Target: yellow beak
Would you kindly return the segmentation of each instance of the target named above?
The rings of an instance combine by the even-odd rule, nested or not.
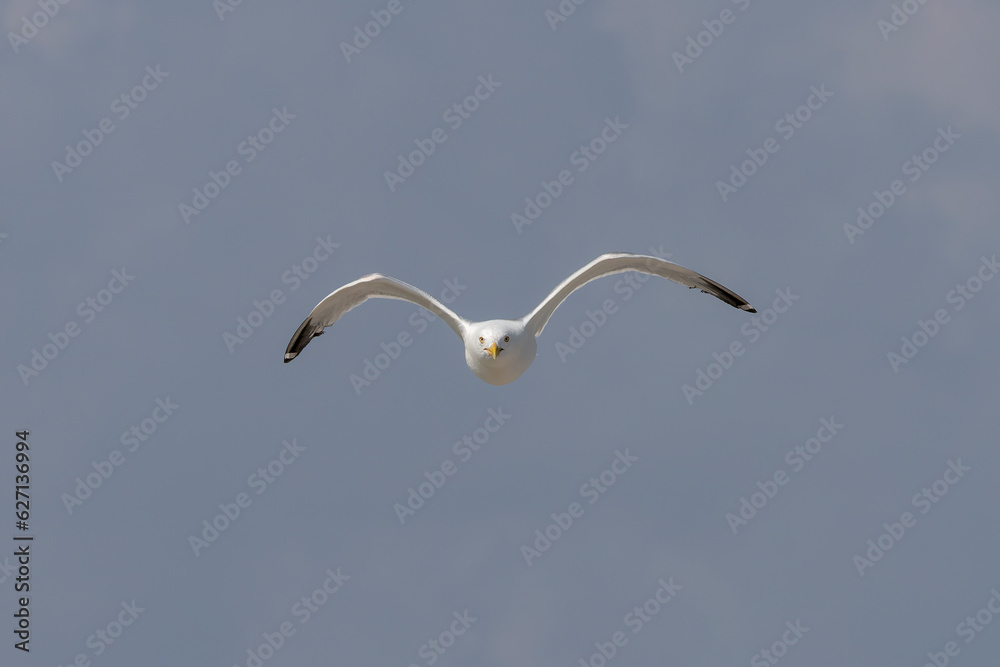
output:
[[[490,355],[494,359],[496,359],[499,353],[503,348],[498,347],[497,343],[494,341],[490,347],[485,349]]]

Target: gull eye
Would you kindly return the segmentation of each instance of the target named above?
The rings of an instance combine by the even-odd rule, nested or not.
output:
[[[484,343],[484,337],[479,337],[479,342],[480,344]]]
[[[504,342],[509,342],[509,335],[504,337]]]

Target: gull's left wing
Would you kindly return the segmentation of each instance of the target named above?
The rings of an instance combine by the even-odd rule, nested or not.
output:
[[[550,317],[557,307],[574,291],[592,280],[614,274],[633,271],[662,277],[690,288],[697,288],[706,293],[710,294],[739,309],[750,312],[757,312],[747,301],[727,288],[698,273],[671,262],[650,256],[627,253],[610,253],[602,255],[573,274],[559,285],[533,312],[523,318],[526,330],[533,332],[535,336],[540,335]]]

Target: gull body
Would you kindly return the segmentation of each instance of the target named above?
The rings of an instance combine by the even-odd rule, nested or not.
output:
[[[691,288],[698,288],[746,312],[756,312],[750,304],[730,290],[698,273],[656,257],[623,253],[612,253],[600,256],[563,281],[530,313],[519,319],[497,319],[480,322],[471,322],[459,316],[428,294],[406,283],[381,274],[369,274],[334,291],[320,302],[302,323],[288,344],[284,357],[285,364],[297,357],[311,339],[324,333],[324,329],[334,323],[345,313],[371,298],[388,298],[409,301],[427,309],[445,321],[464,343],[466,363],[475,375],[489,384],[502,385],[512,382],[525,372],[536,356],[537,340],[554,310],[575,290],[594,279],[623,272],[634,271],[659,276]]]
[[[537,349],[536,336],[526,331],[524,320],[508,320],[499,319],[468,324],[464,338],[466,362],[474,374],[489,384],[498,385],[508,384],[519,377],[533,362]],[[493,353],[493,344],[497,346]]]

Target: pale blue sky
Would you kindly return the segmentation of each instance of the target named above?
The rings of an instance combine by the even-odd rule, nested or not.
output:
[[[247,0],[220,15],[220,3],[17,2],[1,5],[4,30],[0,244],[3,326],[3,541],[13,537],[13,432],[31,430],[31,653],[13,649],[14,581],[2,557],[3,665],[180,665],[251,665],[261,644],[266,665],[602,665],[678,665],[801,665],[922,665],[951,646],[955,666],[985,665],[999,653],[1000,627],[984,624],[998,580],[996,411],[1000,309],[998,202],[999,7],[983,0],[903,5],[916,13],[893,15],[893,3],[779,4],[749,0],[569,3],[558,3],[364,2],[283,4]],[[758,307],[759,319],[666,281],[611,277],[573,294],[548,321],[533,366],[512,385],[491,387],[468,371],[460,343],[446,325],[408,304],[382,300],[353,310],[288,366],[280,360],[291,334],[322,296],[367,273],[382,272],[451,299],[450,307],[471,320],[522,316],[576,268],[609,250],[662,254],[731,288]]]

